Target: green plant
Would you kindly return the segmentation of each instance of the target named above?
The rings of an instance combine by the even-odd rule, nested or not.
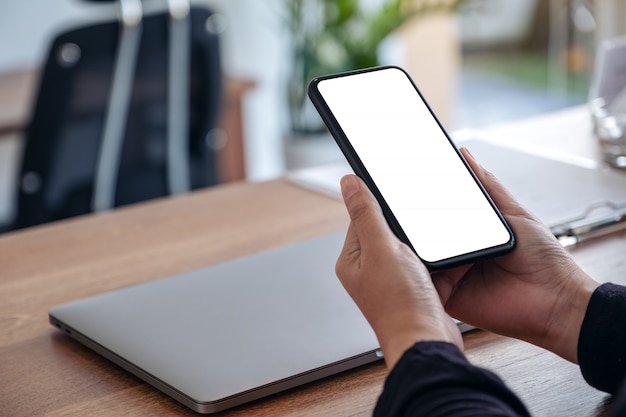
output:
[[[288,88],[288,98],[291,120],[291,130],[297,132],[315,132],[323,129],[322,123],[309,105],[306,95],[306,87],[309,81],[316,76],[355,69],[370,67],[378,65],[378,50],[381,42],[408,20],[420,15],[438,11],[453,11],[463,0],[312,0],[286,0],[287,24],[291,37],[292,73]]]

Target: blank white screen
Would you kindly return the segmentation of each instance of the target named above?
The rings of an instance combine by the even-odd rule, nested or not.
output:
[[[342,77],[323,80],[318,83],[319,91],[389,206],[418,255],[427,262],[434,262],[507,243],[511,239],[508,231],[490,204],[405,74],[400,69],[391,68]]]

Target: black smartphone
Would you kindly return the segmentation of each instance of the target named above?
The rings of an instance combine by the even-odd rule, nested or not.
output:
[[[515,240],[511,229],[437,119],[408,74],[399,67],[385,66],[319,77],[310,82],[307,93],[356,174],[361,177],[376,197],[393,232],[413,250],[430,270],[442,269],[503,254],[513,249]]]

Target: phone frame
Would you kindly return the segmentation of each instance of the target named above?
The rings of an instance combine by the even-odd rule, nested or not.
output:
[[[478,179],[465,159],[453,142],[412,79],[405,70],[397,66],[389,66],[374,67],[338,73],[317,77],[310,81],[307,89],[309,97],[334,139],[357,176],[362,179],[376,198],[391,229],[401,241],[408,245],[430,271],[445,269],[460,265],[471,263],[484,259],[499,256],[510,252],[515,247],[515,238],[510,226]],[[369,72],[380,71],[390,69],[399,70],[405,75],[448,141],[483,194],[509,234],[510,238],[506,243],[432,262],[422,259],[413,246],[375,183],[324,99],[318,88],[318,84],[325,80],[351,76]]]

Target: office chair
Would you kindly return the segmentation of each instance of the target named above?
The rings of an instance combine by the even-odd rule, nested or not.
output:
[[[216,126],[221,100],[222,79],[218,38],[217,16],[206,8],[190,7],[188,0],[169,0],[167,10],[144,15],[141,0],[119,0],[119,19],[71,30],[56,37],[52,43],[42,74],[33,112],[27,131],[18,188],[16,228],[22,228],[95,211],[101,211],[158,197],[181,193],[217,184],[216,153],[209,140],[211,130]]]

